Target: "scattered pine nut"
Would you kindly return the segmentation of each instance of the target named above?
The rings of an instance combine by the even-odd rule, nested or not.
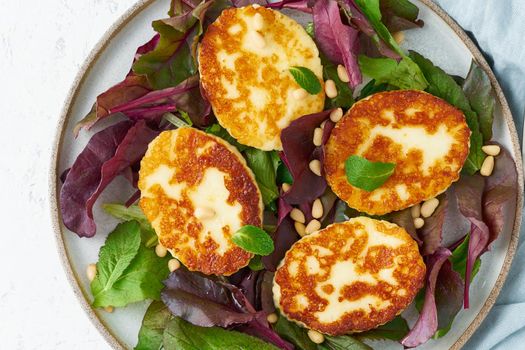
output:
[[[433,198],[424,202],[421,206],[421,216],[425,218],[427,218],[431,216],[439,205],[439,201],[437,198]]]
[[[309,163],[309,167],[310,169],[315,175],[320,176],[321,176],[321,164],[319,160],[315,159]]]
[[[276,313],[270,313],[267,317],[267,319],[268,323],[273,324],[277,322],[278,321],[278,317]]]
[[[253,41],[254,45],[258,48],[263,48],[266,46],[266,42],[264,38],[259,32],[255,32],[253,36]]]
[[[253,18],[253,26],[255,30],[259,31],[263,29],[264,27],[264,20],[261,14],[260,13],[256,13]]]
[[[480,170],[480,174],[487,177],[491,175],[494,169],[495,164],[495,160],[493,156],[487,156],[483,162]]]
[[[425,220],[419,217],[418,217],[414,219],[414,226],[417,230],[418,229],[423,227],[425,222],[423,221]]]
[[[260,7],[262,7],[258,4],[253,4],[252,7],[256,9]]]
[[[404,41],[405,37],[405,35],[403,31],[399,31],[392,34],[392,35],[395,41],[399,44],[400,44]]]
[[[162,244],[158,244],[155,248],[155,252],[158,257],[165,257],[167,254],[167,250]]]
[[[305,89],[300,88],[295,90],[292,92],[293,96],[296,100],[301,100],[307,97],[308,93]]]
[[[322,145],[323,129],[321,128],[317,128],[314,130],[313,141],[314,145],[316,146],[320,146]]]
[[[325,92],[327,97],[332,98],[333,98],[337,97],[338,93],[335,83],[333,80],[326,80],[325,83]]]
[[[411,216],[415,219],[421,216],[421,206],[420,204],[416,204],[410,208]]]
[[[343,110],[340,108],[338,108],[336,109],[330,113],[330,120],[335,123],[336,123],[341,119],[343,115]]]
[[[297,208],[291,209],[290,216],[294,221],[304,224],[306,221],[304,213],[299,209]]]
[[[318,219],[322,217],[324,212],[324,209],[321,201],[318,197],[313,203],[312,208],[312,214],[313,218]]]
[[[323,343],[325,339],[323,334],[314,330],[309,329],[307,334],[311,341],[315,343],[315,344],[319,344]]]
[[[170,259],[168,262],[168,267],[170,272],[172,272],[180,268],[181,265],[178,259]]]
[[[283,183],[281,187],[282,187],[283,192],[288,192],[290,190],[291,186],[291,185],[287,183]]]
[[[112,306],[108,306],[103,309],[107,312],[110,313],[112,313],[114,311],[114,307]]]
[[[486,154],[490,156],[495,156],[499,155],[501,150],[499,145],[486,145],[482,147],[482,151]]]
[[[294,222],[294,227],[298,234],[302,237],[305,235],[305,225],[302,223],[298,222]]]
[[[326,120],[322,122],[320,126],[321,129],[325,129],[324,128],[327,122],[327,120]]]
[[[341,65],[338,65],[337,68],[337,72],[339,79],[343,82],[347,83],[350,81],[347,70],[346,70],[345,66]]]
[[[305,228],[305,232],[306,234],[310,234],[317,231],[321,228],[321,224],[318,220],[314,219],[307,224]]]
[[[95,279],[97,270],[96,269],[96,264],[89,264],[86,269],[86,273],[87,277],[90,282],[94,280]]]

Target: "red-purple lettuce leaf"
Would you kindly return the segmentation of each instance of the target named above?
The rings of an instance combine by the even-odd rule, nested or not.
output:
[[[202,98],[200,92],[198,75],[195,75],[182,82],[177,86],[149,92],[145,95],[112,108],[109,113],[123,113],[129,118],[135,121],[140,120],[149,120],[158,122],[163,115],[168,112],[179,111],[187,112],[193,124],[200,126],[206,126],[212,121],[210,104]]]
[[[489,229],[490,234],[486,249],[489,249],[492,242],[497,239],[503,228],[505,221],[505,216],[503,212],[504,206],[508,203],[515,206],[517,198],[518,190],[517,172],[515,163],[510,154],[504,147],[500,145],[501,153],[497,156],[494,170],[491,176],[486,179],[486,184],[485,191],[483,195],[483,218]]]
[[[350,80],[349,85],[353,88],[362,83],[362,77],[357,60],[358,31],[351,27],[342,23],[341,17],[338,4],[335,0],[317,0],[313,8],[313,16],[315,35],[316,41],[322,51],[332,62],[344,65],[348,73]]]
[[[439,205],[431,216],[425,219],[425,225],[418,231],[420,236],[423,243],[421,250],[421,254],[424,256],[433,254],[439,247],[441,247],[443,231],[443,226],[445,219],[448,204],[448,200],[446,194],[443,194],[438,197],[439,201]]]
[[[144,155],[150,142],[157,136],[158,132],[149,128],[144,121],[138,123],[134,125],[129,121],[124,121],[109,127],[94,135],[74,163],[61,190],[60,198],[62,215],[64,224],[67,228],[76,233],[81,237],[93,237],[96,232],[96,225],[93,219],[92,207],[101,193],[114,178],[122,173],[126,174],[127,169],[138,162]]]
[[[278,208],[278,218],[277,225],[280,225],[284,219],[285,218],[286,218],[293,208],[290,204],[287,203],[282,196],[283,194],[281,190],[281,195],[279,196],[277,204]]]
[[[240,290],[236,287],[227,283],[193,272],[189,272],[184,268],[180,268],[170,274],[167,280],[164,281],[165,287],[161,293],[161,299],[173,315],[181,318],[195,325],[206,327],[216,326],[227,327],[231,325],[247,323],[256,318],[256,314]]]
[[[300,238],[294,227],[293,221],[288,217],[286,217],[277,228],[272,237],[274,244],[275,249],[270,255],[262,257],[262,260],[265,268],[269,271],[275,271],[278,265],[283,258],[285,254],[293,244]]]
[[[444,336],[451,328],[454,318],[462,308],[463,304],[463,297],[464,283],[459,273],[453,270],[451,262],[447,259],[439,272],[435,289],[435,297],[438,319],[438,329],[434,335],[434,338],[438,338]]]
[[[442,266],[448,259],[452,252],[445,248],[439,248],[435,253],[427,257],[426,262],[427,269],[426,284],[426,288],[424,298],[424,304],[417,321],[405,338],[401,342],[401,344],[408,348],[419,346],[429,340],[435,333],[438,328],[438,318],[436,306],[435,292],[438,276]]]
[[[246,324],[241,325],[236,327],[236,330],[254,336],[271,343],[275,345],[279,348],[285,350],[294,350],[294,346],[290,343],[280,337],[278,333],[273,330],[268,324],[266,320],[262,320],[259,316],[259,318],[251,321]]]
[[[232,275],[228,278],[229,282],[240,289],[248,301],[254,308],[256,310],[261,310],[260,303],[260,289],[264,272],[263,270],[255,271],[248,268],[243,268]]]
[[[133,63],[135,62],[143,55],[154,50],[156,47],[160,39],[160,35],[159,34],[155,34],[150,41],[147,42],[141,46],[137,48],[134,58]],[[133,74],[131,69],[130,74]]]
[[[170,8],[168,12],[169,17],[172,17],[177,16],[192,10],[196,8],[202,1],[203,0],[172,0],[170,6]]]
[[[418,20],[419,8],[407,0],[380,0],[380,7],[384,24],[392,33],[410,29],[423,27],[424,23],[422,20]]]
[[[314,145],[312,141],[315,128],[319,127],[321,123],[329,117],[331,110],[327,110],[319,113],[307,115],[295,120],[286,128],[281,131],[281,139],[283,146],[282,160],[290,171],[294,180],[289,191],[282,196],[289,204],[301,204],[305,202],[311,202],[323,194],[327,186],[326,181],[322,176],[315,175],[309,168],[309,164],[311,160],[316,159],[322,160],[322,149]]]
[[[468,254],[465,275],[464,302],[464,307],[469,308],[469,289],[473,267],[475,262],[478,258],[485,250],[488,244],[490,236],[489,229],[483,220],[482,211],[482,199],[485,186],[485,179],[478,174],[473,176],[463,175],[455,186],[455,191],[457,198],[459,210],[464,217],[469,220],[471,225],[470,230],[470,238],[468,248]]]
[[[197,7],[170,18],[154,21],[152,25],[155,31],[160,34],[160,39],[154,50],[142,55],[133,65],[133,72],[138,75],[145,75],[153,89],[159,90],[175,86],[193,75],[197,73],[195,61],[191,51],[198,37],[203,32],[202,23],[206,12],[209,7],[213,5],[214,1],[201,1]]]
[[[232,0],[233,6],[238,7],[243,7],[251,5],[258,5],[276,9],[281,9],[286,8],[293,9],[308,13],[312,11],[308,0],[289,0],[277,1],[255,0]]]

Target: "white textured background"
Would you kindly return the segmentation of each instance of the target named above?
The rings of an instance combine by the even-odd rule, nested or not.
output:
[[[48,205],[48,168],[56,125],[64,100],[78,70],[91,49],[111,24],[133,4],[135,0],[0,0],[0,228],[0,349],[68,349],[108,349],[109,347],[90,323],[74,297],[60,265],[51,228]],[[525,33],[523,0],[487,0],[457,1],[439,0],[465,28],[473,31],[483,48],[489,51],[496,62],[508,63],[508,57],[523,66],[523,59],[513,55],[516,44],[523,56],[523,38],[517,43],[488,41],[491,31],[499,29],[502,36],[513,28]],[[498,314],[509,300],[502,300],[488,322],[484,324],[474,343],[466,348],[490,348],[502,343],[502,339],[483,339],[488,331],[506,325],[521,329],[525,316],[509,319]],[[488,19],[498,14],[497,9],[509,11],[504,24],[501,20],[486,27],[479,20],[468,19],[468,13],[479,12]],[[515,113],[521,113],[523,106],[519,91],[511,88],[511,81],[502,81]],[[515,330],[507,333],[515,344],[520,344]],[[514,267],[511,280],[524,280]],[[468,4],[473,5],[467,10],[458,7]],[[496,71],[506,71],[496,63]]]

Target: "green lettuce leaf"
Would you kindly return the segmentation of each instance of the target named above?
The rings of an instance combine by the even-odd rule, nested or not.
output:
[[[252,148],[248,148],[243,152],[249,166],[254,174],[259,188],[261,192],[263,200],[265,206],[269,206],[273,201],[279,197],[279,191],[276,184],[276,175],[279,162],[278,155],[276,160],[275,152],[267,152]]]
[[[349,336],[336,336],[338,337],[330,336],[325,336],[325,341],[317,347],[321,350],[373,350],[373,348],[353,337]]]
[[[278,348],[262,340],[239,332],[216,327],[203,327],[195,326],[190,323],[185,321],[178,317],[174,317],[168,324],[165,330],[163,344],[165,350],[222,350],[226,349],[245,350],[277,350]]]
[[[273,329],[284,339],[290,342],[295,345],[298,349],[307,350],[317,350],[317,345],[311,341],[307,334],[307,330],[288,320],[284,317],[279,314],[278,321],[272,325]]]
[[[134,220],[138,222],[140,226],[141,232],[141,238],[144,243],[146,247],[155,247],[158,243],[158,238],[154,230],[139,206],[137,205],[133,205],[126,207],[125,205],[113,203],[107,203],[102,205],[103,209],[109,214],[114,217],[123,221],[129,221]]]
[[[468,99],[461,87],[457,84],[455,80],[440,68],[436,66],[429,60],[424,57],[417,52],[411,51],[410,56],[415,63],[420,67],[429,84],[427,91],[432,94],[443,99],[463,111],[465,115],[467,123],[472,133],[470,140],[470,152],[463,168],[465,172],[471,175],[479,170],[485,157],[481,149],[483,142],[483,138],[480,130],[478,118],[476,112],[472,110]]]
[[[383,83],[392,85],[402,89],[406,89],[425,90],[428,86],[428,82],[420,68],[409,57],[403,57],[398,63],[396,60],[389,58],[371,58],[360,54],[359,59],[359,65],[364,75],[374,79],[378,83]]]
[[[388,339],[392,340],[399,341],[405,337],[410,330],[406,321],[401,315],[397,316],[391,321],[383,325],[369,331],[362,333],[355,334],[355,337],[361,340],[361,339],[384,340]]]
[[[96,307],[104,307],[108,306],[121,307],[129,304],[147,299],[159,300],[163,286],[162,282],[169,274],[168,264],[169,256],[160,259],[152,249],[147,248],[141,241],[140,225],[135,221],[131,221],[117,225],[116,229],[109,234],[105,244],[100,251],[96,277],[91,283],[91,289],[94,299],[92,305]]]
[[[138,342],[134,349],[135,350],[157,350],[162,348],[164,331],[168,323],[173,317],[171,313],[163,303],[159,301],[153,301],[148,308],[143,319],[138,338]]]

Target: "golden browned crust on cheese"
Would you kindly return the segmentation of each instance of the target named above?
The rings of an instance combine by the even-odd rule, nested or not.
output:
[[[250,6],[242,8],[232,8],[224,10],[216,21],[208,27],[199,48],[199,68],[202,86],[220,124],[241,143],[264,150],[281,149],[280,132],[293,120],[303,115],[322,111],[324,104],[324,90],[316,95],[309,95],[295,105],[290,106],[291,92],[301,87],[294,80],[288,69],[295,65],[306,66],[314,71],[322,83],[322,68],[319,57],[319,53],[313,41],[298,23],[277,11],[262,7],[256,8]],[[264,19],[265,27],[257,32],[266,40],[266,46],[262,48],[247,48],[245,42],[252,43],[250,37],[255,29],[250,29],[246,20],[252,18],[257,13]],[[254,91],[265,96],[263,106],[254,104],[250,97]],[[233,87],[236,96],[229,95],[227,86]],[[273,48],[275,53],[267,54]],[[281,119],[287,114],[286,120]]]
[[[326,147],[326,154],[324,168],[327,180],[333,191],[351,207],[376,216],[403,209],[442,193],[457,179],[469,152],[469,144],[470,132],[463,113],[443,100],[422,91],[401,90],[376,94],[355,104],[333,130]],[[435,162],[425,174],[422,170],[423,155],[421,149],[413,148],[406,152],[399,143],[391,138],[378,135],[371,143],[370,132],[375,126],[390,126],[393,130],[405,127],[420,127],[430,134],[435,134],[438,130],[445,130],[455,141],[446,156]],[[349,184],[345,175],[344,164],[349,155],[359,155],[371,161],[377,161],[395,163],[396,167],[394,173],[380,188],[370,192],[356,188]],[[402,186],[402,195],[396,190],[396,186]],[[359,149],[368,142],[370,142],[365,150]],[[421,142],[431,144],[433,140],[425,140]]]
[[[229,275],[248,264],[253,255],[229,242],[228,250],[222,255],[217,253],[217,243],[208,235],[203,241],[201,238],[203,224],[194,215],[194,207],[188,196],[189,191],[198,187],[206,169],[215,168],[228,175],[223,181],[229,193],[228,204],[240,203],[242,210],[240,214],[241,225],[262,226],[262,203],[261,196],[253,175],[240,154],[235,148],[219,138],[191,128],[180,128],[176,130],[163,132],[151,143],[146,154],[141,163],[139,182],[139,188],[143,193],[139,204],[149,221],[153,223],[161,243],[190,270],[194,270],[209,274]],[[154,172],[161,164],[176,170],[169,184],[185,183],[180,198],[175,199],[167,195],[160,184],[146,188],[146,178]],[[221,229],[228,239],[234,234],[227,225]],[[193,239],[194,246],[187,245]],[[148,196],[143,195],[147,190]]]
[[[426,269],[416,243],[404,229],[390,223],[359,216],[346,222],[333,224],[296,242],[286,255],[276,273],[274,281],[274,293],[277,306],[286,317],[308,328],[330,335],[339,335],[370,330],[391,320],[408,306],[423,285]],[[347,280],[338,287],[332,284],[335,263],[349,262],[354,268],[339,271],[339,277]],[[335,305],[330,305],[338,312],[343,309],[337,318],[329,322],[323,321],[322,313],[326,312],[330,303],[327,296],[331,296]],[[366,230],[372,227],[388,237],[395,239],[396,245],[382,244],[372,237],[372,232]],[[378,303],[365,301],[364,308],[355,307],[350,310],[345,308],[345,303],[357,302],[361,300],[376,300]],[[308,266],[308,260],[314,257],[320,268],[314,274]],[[381,274],[393,269],[390,274],[392,281]]]

